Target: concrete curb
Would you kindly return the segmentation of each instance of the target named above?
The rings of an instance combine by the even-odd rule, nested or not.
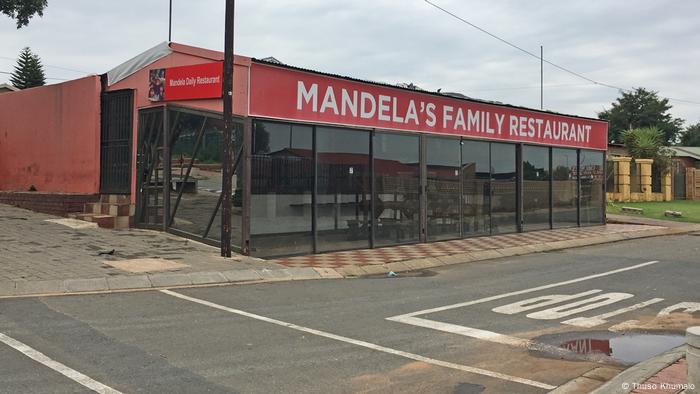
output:
[[[686,345],[682,345],[664,353],[637,364],[627,369],[591,393],[594,394],[626,394],[630,392],[634,389],[633,384],[639,384],[644,382],[665,368],[669,366],[685,356],[686,350]]]
[[[126,275],[103,278],[92,278],[38,281],[24,281],[0,282],[0,299],[39,296],[66,295],[90,293],[113,292],[132,290],[144,290],[207,285],[218,285],[250,282],[254,283],[331,278],[343,278],[336,270],[326,270],[321,273],[313,268],[289,268],[287,269],[268,269],[256,270],[250,269],[238,270],[183,273],[177,272],[168,272],[143,275]]]
[[[700,225],[653,229],[623,233],[617,233],[579,239],[548,242],[515,247],[470,252],[444,256],[421,258],[375,265],[360,265],[347,266],[335,269],[311,267],[275,269],[212,271],[185,273],[177,272],[167,272],[142,275],[126,275],[97,278],[74,278],[63,280],[25,281],[21,280],[0,282],[0,299],[5,298],[58,295],[136,290],[145,290],[175,287],[218,285],[249,282],[254,283],[322,279],[356,278],[371,275],[387,274],[391,271],[398,273],[429,269],[444,266],[522,255],[609,243],[625,240],[688,233],[700,231]]]

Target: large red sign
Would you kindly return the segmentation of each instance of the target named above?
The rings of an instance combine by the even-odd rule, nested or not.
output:
[[[257,63],[252,63],[250,71],[250,96],[249,111],[251,116],[400,130],[457,135],[469,137],[605,150],[607,146],[607,122],[591,119],[560,115],[499,105],[464,100],[353,81]]]
[[[156,69],[150,70],[149,77],[149,99],[156,101],[189,100],[194,99],[221,98],[222,94],[222,80],[223,62],[211,62],[200,64],[162,69]]]

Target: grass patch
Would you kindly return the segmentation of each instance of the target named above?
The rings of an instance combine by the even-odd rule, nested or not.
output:
[[[656,219],[676,221],[700,223],[700,201],[692,201],[678,200],[680,201],[660,202],[607,202],[607,209],[609,213],[631,216],[639,216]],[[621,211],[622,206],[626,207],[641,208],[644,210],[643,214],[630,213]],[[678,211],[682,212],[682,217],[678,218],[663,216],[666,210]]]

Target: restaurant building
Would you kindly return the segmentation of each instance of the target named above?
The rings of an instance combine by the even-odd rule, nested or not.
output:
[[[607,123],[599,120],[417,90],[302,69],[273,62],[236,56],[234,62],[234,194],[232,198],[232,249],[259,257],[317,253],[568,227],[602,225],[605,221],[605,152],[607,145]],[[223,135],[221,88],[223,53],[174,43],[163,43],[100,76],[0,95],[0,166],[0,191],[25,191],[32,184],[39,192],[57,196],[74,193],[87,196],[122,195],[133,207],[130,220],[133,226],[158,229],[218,245],[221,238]],[[41,128],[31,126],[43,116],[57,121],[61,137],[43,136]],[[53,142],[66,149],[42,147],[43,157],[22,145],[23,138],[34,138],[33,145]],[[46,160],[62,163],[53,169]]]

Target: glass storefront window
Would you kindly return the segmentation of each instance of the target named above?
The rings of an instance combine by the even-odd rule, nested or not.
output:
[[[581,185],[580,220],[581,225],[603,224],[605,221],[603,208],[604,196],[604,173],[603,169],[604,163],[604,153],[598,151],[580,150],[580,169],[579,173]]]
[[[491,229],[493,234],[514,232],[517,231],[516,217],[517,205],[516,180],[516,148],[514,144],[496,143],[490,143],[491,159]]]
[[[451,239],[460,237],[460,139],[433,137],[427,137],[427,185],[426,189],[427,201],[427,235],[429,240]]]
[[[371,199],[370,170],[370,132],[336,128],[316,127],[317,162],[316,166],[317,182],[316,212],[317,238],[317,252],[369,247],[371,219],[370,206]]]
[[[553,208],[552,212],[553,226],[556,228],[577,226],[577,152],[575,149],[552,148],[552,192]]]
[[[462,150],[461,161],[463,205],[463,236],[490,234],[490,217],[489,213],[490,207],[490,150],[488,142],[466,140],[462,142]]]
[[[522,192],[523,204],[523,222],[524,230],[538,230],[550,228],[550,178],[549,147],[523,145],[523,188]]]
[[[254,127],[251,166],[252,183],[251,190],[251,253],[257,256],[269,256],[313,253],[312,226],[312,205],[314,162],[313,157],[313,136],[312,127],[268,122],[255,122]]]
[[[375,187],[375,208],[374,217],[377,219],[375,223],[375,245],[388,245],[419,241],[419,229],[420,163],[419,137],[415,135],[407,135],[377,132],[374,137],[373,149],[374,153]]]

